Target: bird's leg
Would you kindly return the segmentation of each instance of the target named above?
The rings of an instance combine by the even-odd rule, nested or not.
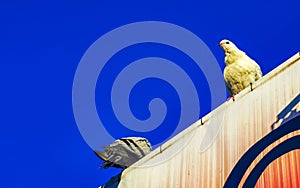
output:
[[[228,99],[227,97],[227,101],[230,101],[231,98],[234,102],[235,100],[234,96],[236,95],[232,94]]]
[[[252,82],[250,82],[250,87],[251,91],[253,91]]]

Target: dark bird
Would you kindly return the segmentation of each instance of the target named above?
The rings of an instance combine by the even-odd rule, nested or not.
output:
[[[134,163],[149,153],[152,149],[150,142],[145,138],[139,137],[125,137],[127,138],[122,138],[115,141],[108,146],[104,146],[105,151],[104,152],[98,151],[94,151],[96,155],[104,161],[100,167],[106,168],[110,167],[121,168],[126,168]]]

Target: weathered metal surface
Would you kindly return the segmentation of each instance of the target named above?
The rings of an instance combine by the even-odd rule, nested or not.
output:
[[[206,188],[212,188],[223,187],[235,167],[241,162],[241,158],[251,147],[255,146],[265,137],[272,134],[286,122],[288,118],[295,117],[300,114],[300,55],[298,53],[257,82],[253,84],[253,91],[247,88],[236,96],[234,101],[226,102],[201,120],[195,123],[179,134],[124,171],[122,175],[119,187],[124,188],[197,188],[201,187]],[[300,187],[300,150],[293,150],[278,158],[271,163],[267,167],[260,176],[255,187]],[[265,147],[247,168],[245,172],[240,172],[241,178],[237,187],[242,187],[252,171],[270,151],[289,139],[300,135],[300,131],[296,130],[289,133]]]

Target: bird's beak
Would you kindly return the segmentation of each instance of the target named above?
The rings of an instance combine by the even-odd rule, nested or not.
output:
[[[219,42],[218,46],[222,46],[221,42],[220,44]]]

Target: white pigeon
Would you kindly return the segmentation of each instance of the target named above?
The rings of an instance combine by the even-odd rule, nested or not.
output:
[[[238,49],[235,44],[228,40],[222,40],[219,45],[224,50],[225,56],[225,62],[226,66],[223,73],[226,86],[232,98],[233,96],[237,94],[244,89],[262,77],[262,72],[259,65],[256,62],[246,55],[246,53]]]

